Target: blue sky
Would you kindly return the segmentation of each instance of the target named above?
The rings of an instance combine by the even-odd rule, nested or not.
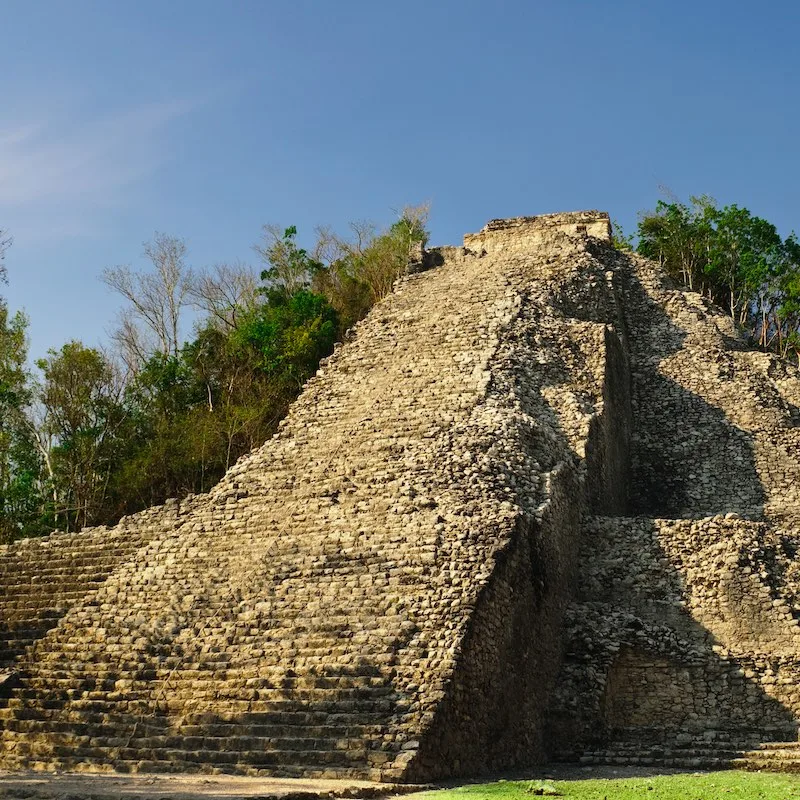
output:
[[[105,2],[0,0],[4,43],[0,51],[0,225],[15,237],[7,257],[10,285],[1,291],[31,318],[31,351],[35,358],[75,337],[92,346],[105,342],[119,303],[97,279],[104,267],[122,264],[143,268],[142,246],[157,230],[185,238],[193,266],[255,258],[251,248],[265,222],[299,226],[301,240],[318,223],[343,228],[350,219],[389,221],[402,205],[430,200],[432,244],[456,243],[491,218],[599,207],[632,228],[638,210],[653,206],[663,185],[680,197],[707,192],[723,203],[737,202],[776,223],[784,234],[800,226],[800,162],[797,157],[800,9],[791,2],[633,2],[414,0],[398,3],[354,0]]]

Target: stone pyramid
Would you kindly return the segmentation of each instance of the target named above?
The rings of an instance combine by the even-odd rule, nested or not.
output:
[[[0,767],[7,769],[218,771],[295,776],[356,776],[384,780],[418,781],[525,766],[552,757],[638,762],[794,758],[791,746],[746,754],[756,743],[796,738],[800,596],[796,596],[800,376],[783,361],[745,348],[722,311],[671,285],[657,266],[611,248],[607,214],[580,212],[494,221],[459,246],[427,250],[311,380],[275,436],[231,469],[213,491],[123,519],[118,526],[15,543],[0,550],[0,625],[5,673],[0,688]]]

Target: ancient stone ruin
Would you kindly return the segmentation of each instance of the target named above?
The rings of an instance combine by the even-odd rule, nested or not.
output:
[[[779,359],[744,347],[725,313],[672,284],[655,264],[611,248],[607,214],[585,212],[493,221],[459,246],[421,252],[392,295],[380,303],[310,381],[276,436],[236,465],[212,492],[123,519],[118,526],[19,542],[0,550],[0,628],[3,635],[0,767],[89,770],[198,770],[298,776],[355,776],[411,782],[498,770],[559,758],[595,762],[708,765],[794,765],[800,705],[800,463],[800,373]]]

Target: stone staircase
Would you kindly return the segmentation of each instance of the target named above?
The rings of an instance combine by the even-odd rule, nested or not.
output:
[[[131,517],[118,528],[96,534],[98,542],[118,543],[84,564],[74,559],[78,584],[63,585],[64,602],[48,604],[34,579],[84,540],[49,537],[37,561],[33,543],[6,551],[8,576],[17,565],[30,576],[29,590],[9,585],[7,608],[18,605],[23,619],[35,618],[35,608],[58,607],[58,622],[14,659],[16,678],[0,702],[0,766],[4,769],[234,772],[273,776],[356,777],[417,782],[531,763],[545,757],[541,720],[558,664],[560,619],[571,588],[576,530],[587,490],[599,496],[618,485],[614,425],[602,382],[613,361],[625,358],[606,311],[616,320],[614,286],[590,251],[586,228],[608,235],[608,217],[589,213],[497,222],[459,247],[443,248],[427,259],[436,269],[409,276],[357,326],[354,338],[321,365],[272,440],[240,461],[209,494]],[[592,454],[589,477],[577,452]],[[564,312],[552,313],[553,296],[563,299]]]
[[[72,702],[66,715],[58,702],[70,698],[71,689],[47,689],[53,701],[30,703],[38,698],[36,684],[16,697],[0,713],[4,729],[14,733],[13,751],[4,753],[4,763],[11,767],[42,769],[96,770],[103,767],[120,771],[235,771],[245,774],[267,774],[280,777],[350,776],[364,774],[364,763],[377,767],[390,759],[379,747],[384,718],[379,712],[381,702],[391,702],[392,688],[365,669],[361,674],[318,678],[313,686],[307,677],[300,680],[281,678],[281,689],[261,689],[264,699],[250,704],[250,711],[217,715],[186,713],[178,719],[136,712],[137,693],[128,691],[109,701],[99,685],[96,693]],[[48,739],[44,762],[37,743],[44,731]],[[127,701],[128,713],[120,713],[120,704]],[[51,678],[58,685],[57,671]]]
[[[756,744],[731,742],[710,743],[702,741],[690,744],[669,746],[615,745],[611,748],[584,751],[577,760],[583,765],[609,765],[654,767],[685,770],[712,770],[735,769],[754,771],[800,772],[800,745],[796,742],[769,742]],[[572,757],[562,759],[572,761]]]
[[[388,717],[402,713],[404,706],[391,682],[391,670],[382,669],[377,638],[368,632],[375,623],[377,607],[366,604],[365,592],[354,588],[349,599],[356,602],[355,614],[319,616],[320,581],[331,577],[335,560],[326,560],[326,567],[315,566],[293,575],[291,597],[278,601],[279,615],[257,614],[251,618],[256,627],[245,632],[221,624],[226,605],[203,605],[202,626],[195,633],[201,642],[207,637],[219,644],[181,652],[172,638],[149,637],[144,650],[131,649],[127,661],[108,645],[108,637],[82,628],[60,629],[39,644],[34,669],[19,669],[18,684],[0,712],[4,734],[0,744],[0,757],[7,768],[139,771],[233,770],[246,774],[267,774],[283,777],[363,776],[366,768],[377,772],[403,748],[382,739]],[[258,639],[258,654],[236,658],[231,653],[249,637]],[[368,558],[358,564],[339,564],[339,579],[364,573]],[[399,619],[382,646],[389,654],[404,626]],[[363,643],[370,658],[354,658],[354,644]],[[280,571],[280,556],[274,555],[273,571]],[[261,585],[272,583],[264,574],[258,574]],[[214,633],[226,636],[223,645]]]
[[[557,754],[556,760],[591,765],[637,766],[687,770],[692,769],[704,770],[737,769],[756,771],[800,772],[800,741],[761,741],[765,735],[786,736],[786,730],[761,728],[748,732],[744,730],[705,730],[693,736],[683,735],[667,742],[630,741],[623,737],[605,746],[599,746],[578,752],[566,750]]]
[[[16,659],[58,623],[68,610],[102,586],[111,573],[135,554],[155,533],[146,511],[134,527],[129,528],[124,521],[116,529],[100,528],[85,529],[79,533],[55,534],[46,538],[24,540],[0,547],[0,671],[11,669]]]

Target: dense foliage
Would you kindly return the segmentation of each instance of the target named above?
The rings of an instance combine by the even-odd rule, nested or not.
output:
[[[259,445],[274,432],[296,395],[337,341],[388,292],[407,264],[411,245],[425,239],[426,208],[408,208],[387,231],[364,224],[353,225],[349,239],[320,228],[310,252],[297,244],[297,229],[266,226],[256,250],[264,264],[260,274],[243,264],[221,265],[195,274],[186,264],[187,248],[182,240],[158,233],[144,250],[151,269],[140,273],[127,266],[105,270],[103,281],[126,300],[109,353],[71,341],[38,361],[36,378],[27,365],[27,320],[20,312],[12,316],[0,297],[0,542],[57,529],[78,530],[85,526],[114,523],[119,517],[169,498],[208,490],[237,458]],[[187,310],[197,312],[192,336],[184,343],[181,334]]]
[[[638,252],[661,262],[667,272],[690,288],[702,293],[730,312],[731,316],[753,343],[797,360],[800,349],[800,244],[794,234],[782,240],[773,224],[736,205],[720,207],[708,196],[691,199],[690,205],[660,201],[654,211],[641,215],[638,227]],[[630,241],[618,236],[618,246]]]

